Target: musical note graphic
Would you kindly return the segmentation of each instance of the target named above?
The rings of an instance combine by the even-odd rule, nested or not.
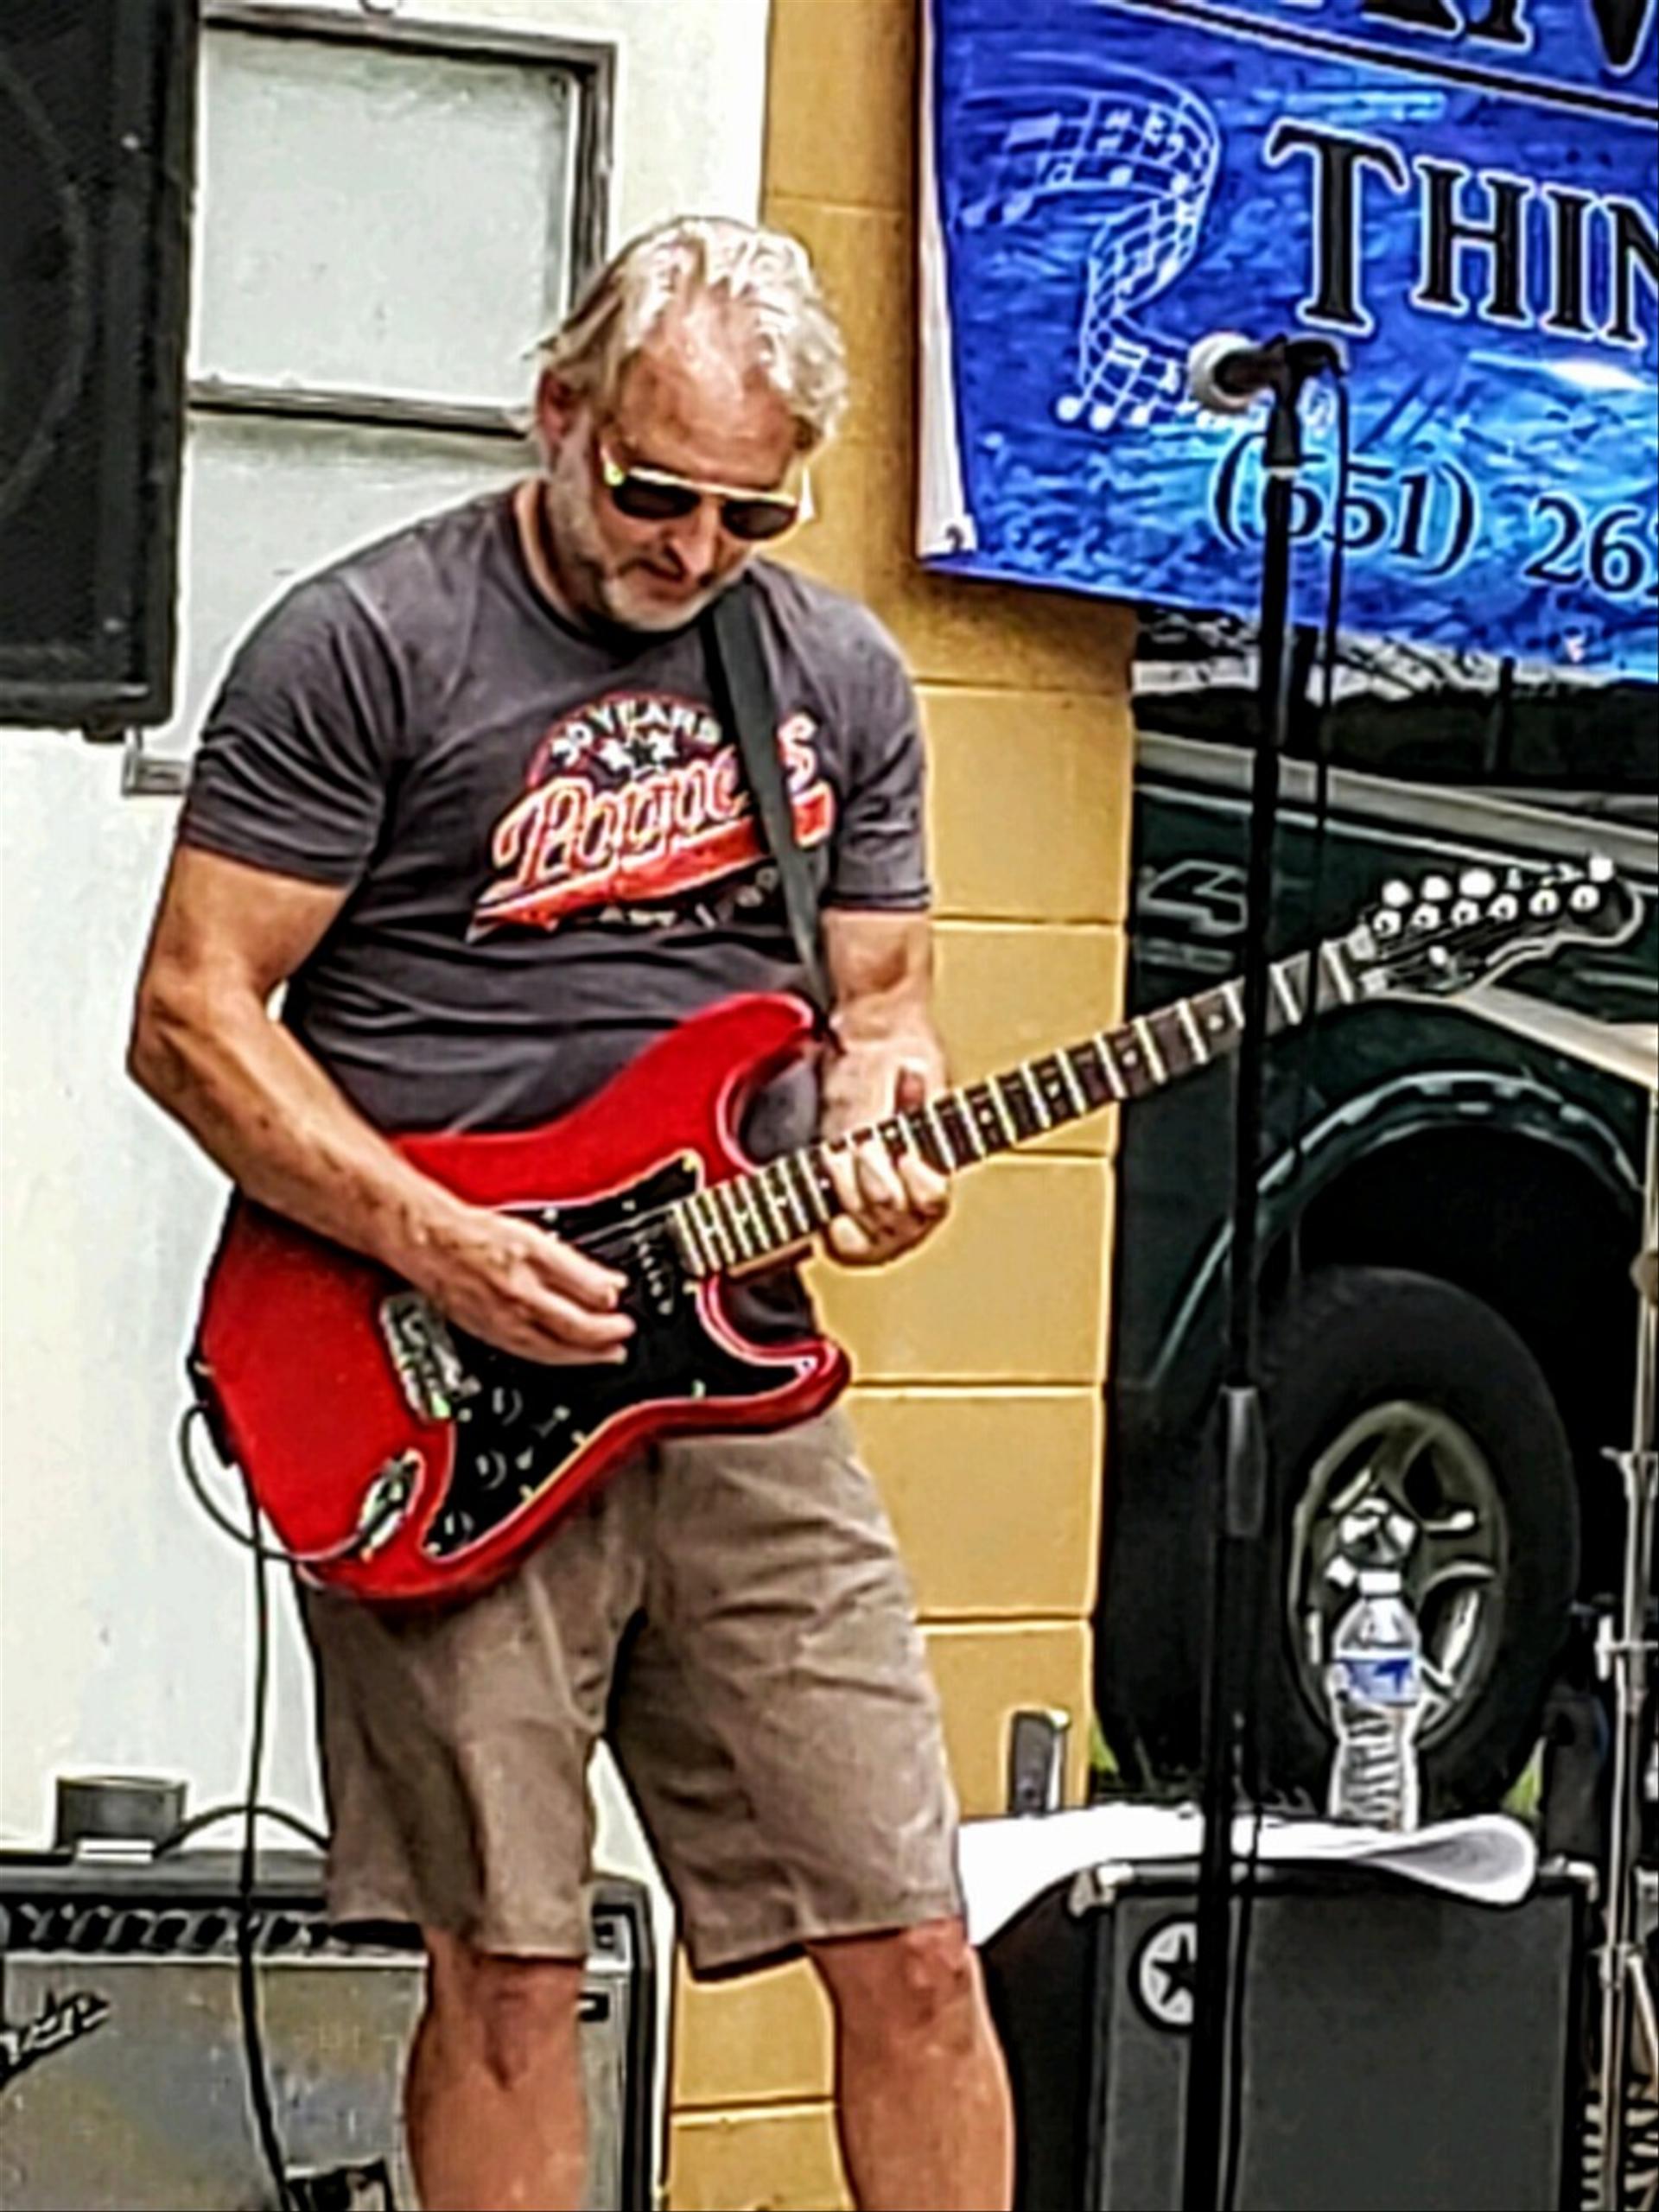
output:
[[[1185,405],[1185,348],[1163,339],[1140,321],[1138,311],[1168,286],[1192,258],[1219,164],[1222,137],[1211,111],[1177,86],[1135,71],[1092,72],[1087,86],[1064,82],[1065,57],[1055,56],[1055,78],[1041,88],[1028,82],[976,93],[963,104],[965,171],[976,180],[955,219],[969,232],[1041,231],[1050,257],[1078,238],[1083,293],[1073,378],[1052,400],[1057,420],[1101,434],[1120,421],[1140,428]]]

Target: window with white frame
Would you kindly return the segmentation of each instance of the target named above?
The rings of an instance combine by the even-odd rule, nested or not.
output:
[[[607,51],[463,29],[211,0],[204,18],[181,569],[181,657],[176,715],[146,747],[177,758],[187,750],[232,647],[256,615],[293,581],[347,549],[522,471],[529,451],[522,435],[537,343],[603,252],[602,183],[611,80]]]

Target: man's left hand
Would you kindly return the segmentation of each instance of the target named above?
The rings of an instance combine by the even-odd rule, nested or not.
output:
[[[895,1258],[918,1245],[946,1217],[950,1190],[947,1179],[917,1153],[908,1151],[895,1159],[878,1138],[870,1139],[824,1150],[821,1154],[843,1211],[827,1228],[826,1242],[834,1256],[849,1266],[876,1266]],[[901,1065],[894,1085],[892,1111],[911,1112],[925,1103],[929,1088],[924,1070],[916,1065]]]

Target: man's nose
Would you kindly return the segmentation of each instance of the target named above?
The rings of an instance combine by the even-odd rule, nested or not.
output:
[[[670,524],[671,542],[683,563],[692,576],[702,576],[714,569],[721,550],[722,535],[718,506],[715,500],[704,498],[690,514]]]

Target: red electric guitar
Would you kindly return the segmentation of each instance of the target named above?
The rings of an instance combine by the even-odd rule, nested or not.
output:
[[[636,1332],[622,1365],[551,1366],[507,1355],[452,1327],[424,1298],[371,1263],[243,1200],[233,1204],[207,1287],[192,1369],[219,1450],[239,1463],[283,1544],[316,1580],[382,1601],[452,1598],[485,1586],[609,1471],[652,1438],[705,1429],[777,1429],[827,1406],[848,1379],[847,1356],[825,1338],[764,1346],[746,1341],[729,1317],[724,1294],[729,1276],[810,1243],[838,1208],[823,1154],[867,1141],[954,1171],[1203,1066],[1236,1044],[1244,1012],[1241,988],[1231,981],[825,1145],[818,1142],[756,1167],[735,1138],[746,1103],[770,1075],[810,1045],[811,1017],[792,997],[737,997],[685,1022],[572,1113],[528,1133],[397,1139],[405,1158],[462,1197],[535,1221],[626,1274]],[[1267,1001],[1274,1029],[1325,1010],[1395,995],[1446,997],[1575,939],[1617,941],[1637,927],[1640,903],[1600,863],[1501,880],[1488,870],[1387,887],[1382,903],[1348,934],[1274,966]]]

